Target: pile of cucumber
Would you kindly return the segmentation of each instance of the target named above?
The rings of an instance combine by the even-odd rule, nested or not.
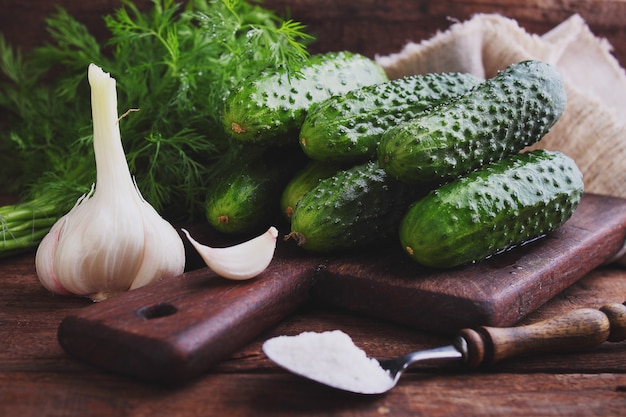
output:
[[[232,173],[207,193],[207,219],[211,225],[226,233],[244,233],[262,229],[280,209],[292,228],[287,236],[307,251],[326,253],[353,251],[386,241],[399,242],[409,256],[423,266],[447,268],[479,261],[555,230],[571,217],[583,194],[583,176],[573,160],[560,152],[524,149],[540,140],[558,120],[566,105],[565,87],[559,71],[547,63],[530,60],[513,64],[486,81],[462,73],[428,74],[389,80],[376,62],[357,54],[343,52],[315,55],[296,77],[286,72],[262,73],[245,83],[227,99],[224,110],[224,127],[235,140],[263,150],[232,167]]]

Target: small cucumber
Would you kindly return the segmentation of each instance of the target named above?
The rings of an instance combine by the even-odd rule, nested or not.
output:
[[[310,161],[306,166],[294,175],[285,188],[281,197],[281,211],[287,220],[290,221],[297,203],[308,192],[312,189],[323,179],[333,176],[341,169],[341,165],[316,161]]]
[[[321,180],[317,186],[303,196],[296,206],[291,221],[291,232],[288,237],[295,239],[299,246],[308,251],[325,253],[355,249],[396,236],[399,223],[408,206],[417,197],[412,187],[394,180],[382,169],[376,161],[371,161],[338,172],[331,177]]]
[[[560,152],[538,150],[512,156],[485,166],[436,189],[410,207],[400,225],[400,241],[405,251],[417,262],[428,267],[447,268],[481,260],[541,236],[557,228],[570,218],[579,203],[583,190],[582,175],[574,161]]]
[[[332,52],[311,56],[308,63],[300,68],[299,76],[284,69],[271,72],[265,71],[248,79],[226,99],[222,118],[225,130],[235,139],[246,142],[265,143],[284,143],[291,140],[295,141],[302,123],[311,104],[324,100],[335,94],[341,94],[358,87],[387,81],[388,79],[383,69],[372,60],[361,55],[347,52]]]
[[[337,95],[314,105],[309,109],[300,132],[300,143],[305,153],[312,159],[324,161],[364,162],[374,156],[382,134],[390,128],[400,123],[413,119],[432,106],[442,103],[462,94],[481,81],[471,74],[451,73],[433,73],[406,77],[353,90],[343,95]]]
[[[300,156],[292,157],[283,156],[283,152],[273,155],[266,155],[256,156],[232,165],[230,169],[208,188],[205,209],[206,218],[209,224],[219,231],[227,234],[244,235],[254,233],[266,229],[273,218],[278,215],[280,207],[280,199],[282,191],[289,180],[305,162],[305,158],[298,149]]]
[[[445,105],[437,107],[415,119],[392,128],[385,133],[378,148],[378,157],[381,164],[390,174],[405,182],[439,184],[475,169],[485,164],[519,152],[523,148],[540,140],[561,116],[566,104],[566,93],[562,77],[554,66],[538,61],[524,61],[510,66],[492,78],[484,81],[467,93]]]

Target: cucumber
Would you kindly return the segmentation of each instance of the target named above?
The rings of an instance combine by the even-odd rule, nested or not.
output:
[[[494,77],[483,82],[459,98],[445,105],[434,108],[422,116],[389,129],[382,138],[378,150],[378,157],[381,164],[391,175],[405,182],[439,184],[509,155],[516,154],[525,147],[539,141],[559,119],[566,105],[566,93],[562,77],[554,66],[540,61],[524,61],[508,67]]]
[[[312,252],[325,253],[347,251],[363,247],[389,238],[393,236],[397,237],[397,230],[402,217],[411,202],[415,201],[416,196],[415,187],[404,184],[391,178],[379,165],[377,161],[369,161],[338,172],[331,177],[321,180],[317,186],[303,196],[296,206],[291,219],[291,232],[288,237],[295,239],[298,245],[305,250]]]
[[[460,95],[479,83],[479,79],[469,74],[453,73],[431,74],[410,76],[352,90],[343,95],[338,95],[311,106],[303,123],[300,134],[300,143],[303,150],[310,158],[322,161],[338,161],[358,163],[374,157],[382,134],[390,128],[400,123],[413,119],[429,108]]]
[[[289,222],[290,221],[296,205],[303,196],[317,185],[321,180],[332,176],[341,169],[341,165],[316,161],[310,161],[306,166],[294,175],[283,191],[281,198],[281,212]]]
[[[580,200],[584,187],[581,173],[573,160],[559,152],[539,150],[512,156],[485,166],[465,176],[443,185],[412,205],[402,220],[399,231],[401,245],[411,258],[426,267],[447,268],[485,259],[495,254],[539,237],[556,229],[571,217]]]
[[[388,80],[384,70],[372,60],[361,55],[347,52],[332,52],[310,56],[309,62],[300,69],[300,75],[282,69],[271,72],[265,71],[246,80],[226,100],[222,117],[224,128],[233,138],[248,143],[284,143],[296,140],[299,130],[309,108],[312,104],[326,99],[335,94],[342,94],[352,89],[367,85],[383,82]]]
[[[232,165],[230,169],[208,188],[205,206],[205,213],[208,223],[218,231],[231,235],[247,235],[265,230],[280,210],[280,199],[282,191],[289,180],[305,162],[305,158],[299,150],[295,156],[285,155],[285,151],[274,154],[261,154]]]

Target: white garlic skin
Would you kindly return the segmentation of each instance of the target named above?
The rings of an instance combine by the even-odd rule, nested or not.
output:
[[[96,192],[93,197],[85,199],[56,223],[39,245],[35,259],[37,274],[44,287],[57,294],[84,296],[99,301],[158,280],[183,273],[185,264],[185,254],[182,240],[174,228],[168,223],[146,202],[135,201],[136,210],[100,210]]]
[[[57,294],[66,295],[72,295],[58,280],[54,271],[54,263],[55,253],[59,238],[65,222],[65,215],[56,222],[39,244],[35,260],[37,274],[43,286],[50,291]]]
[[[96,157],[97,177],[95,190],[81,198],[70,212],[57,221],[38,247],[35,263],[38,276],[42,284],[50,291],[61,294],[70,294],[88,297],[95,301],[100,301],[112,296],[163,278],[182,274],[185,264],[185,252],[182,240],[174,228],[165,220],[143,199],[131,177],[123,150],[118,123],[117,99],[114,79],[93,64],[89,68],[89,80],[91,85],[94,129],[94,149]]]
[[[264,233],[245,242],[232,246],[220,248],[216,248],[203,245],[192,238],[187,230],[182,229],[195,249],[200,255],[211,270],[221,277],[233,280],[245,280],[253,278],[259,275],[269,266],[274,255],[277,242],[278,230],[272,226]]]

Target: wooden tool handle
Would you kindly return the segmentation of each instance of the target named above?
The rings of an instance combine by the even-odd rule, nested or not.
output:
[[[626,303],[620,304],[616,303],[607,305],[598,310],[594,309],[579,309],[530,325],[502,328],[483,326],[476,329],[465,329],[460,332],[460,337],[467,343],[466,356],[466,362],[471,367],[497,362],[509,358],[530,354],[554,352],[580,351],[592,348],[606,341],[614,342],[626,340]]]

